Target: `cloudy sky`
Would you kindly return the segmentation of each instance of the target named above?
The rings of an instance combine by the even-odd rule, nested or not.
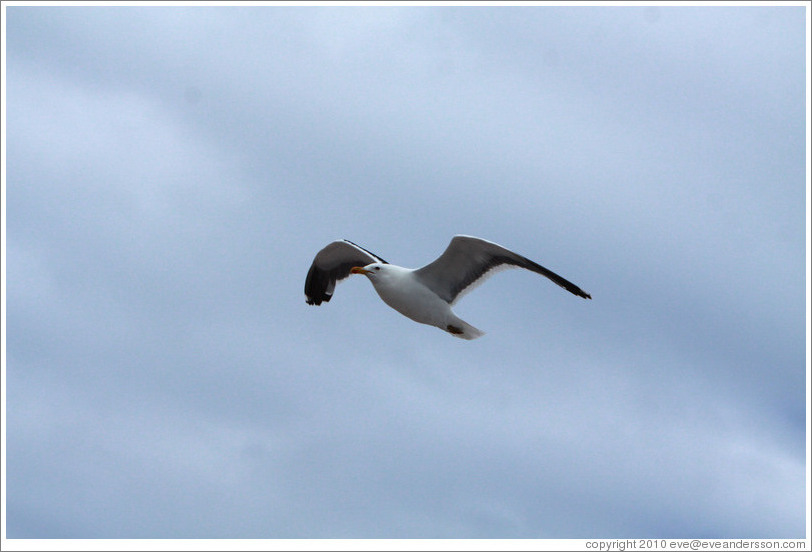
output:
[[[799,538],[805,535],[805,9],[801,7],[84,7],[7,7],[7,535],[11,538],[452,538],[727,537]],[[435,258],[457,232],[488,238],[541,263],[593,294],[583,301],[529,271],[505,271],[459,302],[456,313],[488,334],[470,343],[408,320],[384,305],[364,277],[348,278],[330,303],[317,308],[304,304],[303,281],[315,252],[334,239],[349,238],[394,263],[415,268]]]

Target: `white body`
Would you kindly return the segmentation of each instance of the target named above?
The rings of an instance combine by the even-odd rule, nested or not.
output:
[[[374,263],[365,267],[365,275],[369,278],[378,294],[385,303],[405,316],[417,322],[437,327],[457,337],[470,340],[482,336],[483,332],[460,319],[451,309],[450,305],[418,280],[412,276],[413,270],[389,264]]]

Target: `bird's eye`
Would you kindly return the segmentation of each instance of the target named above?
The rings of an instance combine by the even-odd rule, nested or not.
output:
[[[377,266],[373,268],[376,270],[376,271],[381,269],[379,268],[381,267],[377,267]]]

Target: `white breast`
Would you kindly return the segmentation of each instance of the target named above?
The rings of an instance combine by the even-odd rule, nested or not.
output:
[[[450,305],[415,278],[412,270],[388,265],[386,274],[377,275],[371,280],[378,294],[385,303],[402,314],[415,321],[426,324],[444,326],[447,322],[451,313]]]

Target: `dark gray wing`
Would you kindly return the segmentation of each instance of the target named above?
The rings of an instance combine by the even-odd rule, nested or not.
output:
[[[388,264],[385,260],[348,240],[339,240],[331,243],[317,253],[307,275],[304,290],[307,304],[314,305],[319,305],[323,302],[330,302],[337,281],[342,280],[350,275],[350,271],[353,267],[366,265],[377,262]]]
[[[580,297],[591,299],[590,295],[574,284],[540,265],[497,244],[475,237],[458,235],[454,237],[442,255],[431,263],[415,271],[418,278],[451,305],[464,293],[480,284],[497,269],[515,267],[524,268],[545,276],[566,290]]]

